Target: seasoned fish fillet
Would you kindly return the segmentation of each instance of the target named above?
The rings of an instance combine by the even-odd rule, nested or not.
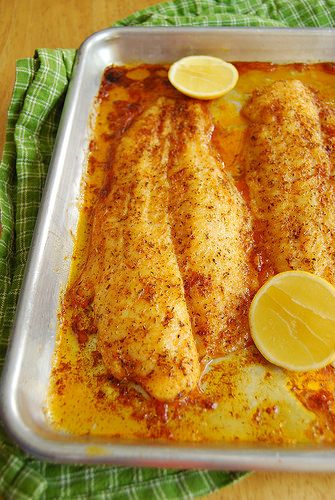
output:
[[[248,329],[246,309],[248,304],[250,290],[255,287],[255,273],[250,265],[249,252],[252,243],[251,232],[251,220],[246,204],[217,155],[211,148],[210,144],[213,125],[206,105],[194,101],[188,100],[176,105],[176,115],[174,119],[175,145],[172,158],[168,168],[168,174],[170,185],[170,213],[173,238],[179,265],[184,282],[187,303],[197,339],[197,343],[200,353],[223,353],[234,349],[241,345]]]
[[[139,384],[156,399],[166,401],[173,400],[181,393],[186,393],[193,389],[199,379],[199,362],[184,294],[183,284],[174,249],[168,215],[168,191],[167,168],[171,144],[173,102],[162,98],[139,117],[122,138],[114,158],[111,189],[106,199],[95,208],[94,224],[90,248],[96,248],[95,260],[86,269],[86,279],[92,272],[95,291],[92,305],[97,322],[98,346],[106,366],[117,379],[131,380]]]
[[[312,272],[325,278],[335,285],[335,195],[330,150],[334,145],[334,112],[321,103],[316,94],[299,81],[279,81],[254,93],[243,112],[250,122],[247,137],[247,144],[243,160],[247,184],[250,192],[251,208],[256,228],[262,236],[261,244],[269,261],[275,272],[297,269]]]
[[[331,175],[334,176],[335,174],[335,107],[330,105],[323,104],[320,108],[320,114],[321,130],[323,138],[326,151],[329,157],[329,160],[331,164]]]

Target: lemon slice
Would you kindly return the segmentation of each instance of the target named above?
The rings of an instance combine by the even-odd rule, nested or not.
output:
[[[181,92],[186,95],[194,98],[207,100],[217,98],[229,92],[236,84],[238,80],[238,71],[233,65],[219,58],[208,56],[199,56],[186,57],[179,60],[172,65],[169,70],[168,77],[172,85]]]
[[[253,300],[249,312],[249,320],[252,337],[258,349],[267,360],[281,367],[295,371],[306,371],[321,368],[332,362],[335,358],[335,288],[322,278],[304,271],[289,271],[275,275],[258,291]]]

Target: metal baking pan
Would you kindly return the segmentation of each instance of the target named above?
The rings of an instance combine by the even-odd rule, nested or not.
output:
[[[55,342],[60,293],[66,286],[73,246],[73,235],[76,230],[83,175],[85,171],[95,101],[104,68],[113,63],[126,63],[141,61],[150,63],[169,62],[190,54],[210,54],[234,61],[311,62],[335,60],[335,29],[175,28],[116,28],[98,32],[86,40],[79,50],[71,83],[66,100],[32,245],[1,385],[1,411],[7,430],[14,440],[29,453],[43,459],[67,463],[113,464],[191,468],[322,471],[335,471],[335,447],[318,445],[305,447],[268,447],[264,445],[180,444],[160,444],[151,442],[125,442],[91,436],[77,437],[55,432],[48,423],[45,406]]]

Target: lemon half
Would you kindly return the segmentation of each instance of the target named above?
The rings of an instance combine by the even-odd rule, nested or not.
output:
[[[306,371],[321,368],[332,362],[335,358],[335,288],[325,280],[308,272],[300,271],[289,271],[275,275],[258,291],[253,300],[249,312],[249,321],[252,337],[258,349],[267,360],[278,366],[295,371]]]
[[[217,98],[225,94],[234,88],[238,80],[238,72],[235,66],[219,58],[208,56],[191,56],[180,59],[171,66],[168,73],[168,77],[172,85],[181,92],[186,95],[194,98],[207,100]]]

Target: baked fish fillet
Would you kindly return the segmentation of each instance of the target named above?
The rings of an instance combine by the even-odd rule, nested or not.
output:
[[[250,120],[243,163],[248,187],[250,192],[251,208],[255,223],[255,229],[259,228],[262,235],[261,243],[268,259],[275,272],[297,269],[308,271],[324,277],[335,285],[335,199],[334,182],[329,148],[334,146],[334,142],[329,135],[332,131],[334,137],[334,112],[322,104],[315,93],[298,80],[280,81],[255,92],[244,109],[244,114]]]
[[[95,290],[93,305],[98,331],[98,346],[106,366],[117,379],[125,379],[138,383],[157,400],[167,401],[175,399],[179,394],[191,391],[199,379],[199,362],[184,294],[183,284],[174,249],[168,215],[168,191],[167,168],[171,145],[173,101],[161,98],[137,119],[121,139],[113,163],[113,177],[110,191],[106,199],[95,208],[94,224],[91,243],[91,247],[96,249],[95,263],[91,265]]]
[[[247,310],[251,290],[256,286],[255,273],[251,265],[249,252],[252,244],[251,229],[251,219],[245,202],[227,171],[210,144],[213,127],[207,106],[193,100],[185,100],[176,104],[174,123],[174,148],[168,171],[170,186],[170,214],[173,238],[180,270],[183,278],[187,303],[197,340],[197,346],[200,353],[218,354],[233,350],[242,345],[248,332],[247,321]]]

